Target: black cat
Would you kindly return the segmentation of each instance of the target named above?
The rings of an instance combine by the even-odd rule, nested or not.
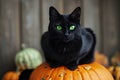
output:
[[[94,59],[94,51],[96,43],[96,39],[95,35],[91,29],[82,27],[80,24],[80,19],[81,9],[82,8],[78,7],[70,14],[66,15],[61,15],[54,7],[50,7],[49,12],[49,19],[50,21],[48,31],[45,33],[43,35],[41,39],[41,46],[43,50],[45,57],[46,61],[50,64],[50,66],[54,68],[55,67],[61,66],[63,65],[72,70],[76,69],[79,64],[83,64],[92,62]]]
[[[19,80],[29,80],[30,76],[34,69],[25,69],[27,70],[23,70],[20,75],[19,78]]]

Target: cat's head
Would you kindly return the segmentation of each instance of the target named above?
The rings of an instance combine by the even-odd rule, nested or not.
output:
[[[61,40],[62,41],[67,42],[72,41],[75,37],[75,36],[78,32],[78,31],[80,28],[80,19],[81,9],[82,8],[78,7],[74,10],[73,11],[72,13],[65,15],[59,13],[54,7],[50,7],[49,12],[49,18],[50,22],[48,32],[49,30],[50,35],[52,35],[52,38]]]

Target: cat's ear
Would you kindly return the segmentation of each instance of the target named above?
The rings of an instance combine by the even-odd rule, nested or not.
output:
[[[81,9],[82,8],[78,7],[70,14],[70,18],[75,21],[79,23],[80,21]]]
[[[51,6],[49,9],[49,17],[50,21],[53,20],[57,20],[60,16],[59,12],[53,7]]]

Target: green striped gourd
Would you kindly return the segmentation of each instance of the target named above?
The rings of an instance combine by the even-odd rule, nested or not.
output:
[[[26,48],[16,54],[15,61],[18,69],[22,70],[27,69],[34,69],[35,68],[43,62],[42,57],[39,51],[35,49],[31,48]]]

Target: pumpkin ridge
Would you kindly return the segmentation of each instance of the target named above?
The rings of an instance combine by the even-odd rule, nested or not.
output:
[[[79,70],[80,69],[77,69],[73,71],[73,80],[83,80],[80,78],[82,78],[80,73]]]
[[[25,53],[25,56],[24,56],[25,67],[28,67],[29,68],[28,66],[30,66],[30,64],[29,64],[29,57],[28,57],[29,56],[27,52],[26,53],[24,52]],[[28,56],[27,55],[28,55]],[[28,65],[28,66],[27,65]]]
[[[90,64],[93,68],[92,69],[96,74],[98,76],[99,80],[102,80],[100,76],[99,76],[97,72],[94,68],[93,66],[95,65],[91,64]],[[94,63],[96,63],[95,61]],[[97,63],[96,65],[98,65]]]
[[[92,64],[93,63],[91,63],[89,64],[82,65],[84,66],[81,67],[85,68],[85,71],[87,72],[91,80],[93,80],[92,76],[93,76],[93,73],[94,73],[92,67],[94,66],[91,66],[89,65]],[[89,67],[90,66],[90,67],[91,68],[86,69],[86,67]],[[95,77],[94,75],[94,79],[97,80]],[[91,74],[92,74],[92,75],[91,75]]]
[[[49,67],[45,67],[44,65],[44,73],[42,73],[40,77],[41,77],[41,80],[43,79],[48,80],[46,79],[48,75],[48,74],[51,70],[55,70]],[[42,70],[41,72],[43,72]],[[39,73],[39,75],[40,75],[40,74]],[[37,78],[37,80],[38,80],[38,79]]]
[[[102,80],[104,79],[101,79],[102,77],[106,80],[110,80],[114,78],[110,77],[105,77],[108,76],[108,73],[110,75],[109,71],[107,71],[107,69],[101,65],[97,63],[94,63],[94,66],[92,63],[91,65],[95,67],[93,67],[94,71],[99,75],[97,76],[101,76],[100,79]],[[100,74],[104,74],[105,75],[100,75]],[[96,68],[97,68],[97,69],[96,70]],[[99,70],[99,71],[98,72],[98,70]],[[106,78],[107,79],[105,79],[105,78]],[[104,76],[104,77],[103,77],[103,76]]]
[[[46,70],[41,70],[40,69],[41,73],[38,73],[39,77],[37,77],[37,80],[39,79],[40,76],[42,78],[39,80],[45,80],[45,78],[43,77],[46,73]],[[42,73],[43,72],[45,73]],[[36,74],[36,76],[37,76],[37,75]]]
[[[73,80],[72,73],[72,71],[65,67],[65,73],[66,71],[64,78],[66,80]]]
[[[96,70],[96,64],[98,66],[98,64],[95,63],[94,65],[91,64],[91,66],[95,66],[91,68],[94,70],[100,80],[103,80],[103,79],[101,79],[101,77],[100,77],[101,75],[99,75],[100,73],[97,72],[103,72],[101,71],[102,69],[100,71],[96,71],[99,69]],[[101,68],[101,65],[99,66]],[[103,74],[101,73],[101,74]],[[104,76],[105,76],[105,75]]]
[[[86,66],[86,64],[82,66],[83,71],[81,72],[85,72],[89,80],[93,80],[92,79],[88,72],[84,67]],[[86,79],[85,78],[85,80],[86,80]]]
[[[73,80],[74,80],[74,71],[72,71],[72,76],[73,74],[72,79]]]
[[[87,71],[90,77],[91,76],[91,80],[95,79],[95,80],[101,80],[98,74],[95,72],[95,70],[93,69],[93,66],[91,66],[91,69]],[[96,76],[98,76],[96,77]],[[94,78],[93,78],[94,77]],[[97,79],[96,79],[97,78]]]
[[[58,80],[63,80],[63,78],[65,75],[65,73],[64,66],[61,66],[61,68],[60,66],[58,70],[57,68],[57,73],[55,79]]]
[[[90,79],[91,80],[92,80],[92,78],[89,72],[87,72],[89,71],[85,69],[85,70],[87,73]],[[84,69],[84,66],[83,67]]]
[[[98,74],[96,72],[94,72],[95,70],[93,70],[93,68],[94,66],[92,64],[95,64],[94,62],[93,63],[85,64],[83,65],[83,67],[87,71],[90,78],[91,78],[91,80],[95,79],[95,80],[100,80],[100,78],[98,78]],[[95,77],[97,75],[97,77]],[[92,75],[95,75],[95,76]],[[94,77],[94,78],[93,77]],[[97,78],[97,79],[96,78]]]
[[[108,74],[111,75],[110,72],[109,74],[106,68],[106,71],[104,69],[104,74],[106,72],[106,74],[104,75],[108,76]],[[112,77],[108,77],[109,79],[110,80],[111,78]]]
[[[85,73],[84,67],[80,65],[80,67],[79,67],[79,71],[81,74],[83,80],[90,79],[85,77],[86,74],[83,75],[83,71]],[[88,75],[88,74],[87,74]],[[87,77],[88,77],[88,76]],[[85,78],[86,78],[86,79]]]
[[[78,71],[81,77],[82,80],[83,78],[84,80],[83,75],[80,70],[80,64],[78,67]]]
[[[20,58],[19,63],[21,63],[21,65],[24,69],[25,68],[24,65],[23,61],[25,60],[22,58],[24,56],[21,54],[17,56],[23,56],[21,57]]]
[[[47,71],[50,73],[46,74],[49,76],[45,79],[48,80],[49,80],[51,76],[52,72],[53,74],[54,69],[49,70],[51,71]]]
[[[101,79],[97,72],[96,73],[96,69],[95,71],[92,67],[92,69],[98,77],[100,79],[98,80],[102,80]]]
[[[56,70],[57,72],[56,72],[56,75],[54,79],[56,79],[57,80],[59,76],[60,77],[60,76],[63,77],[63,75],[62,74],[64,73],[65,74],[65,69],[64,69],[64,66],[61,66],[61,67],[57,68],[57,70]],[[63,70],[63,72],[60,71]],[[64,69],[64,70],[63,69]],[[65,75],[64,75],[65,76]],[[56,77],[57,77],[57,78]],[[63,79],[62,80],[63,80]]]
[[[59,68],[53,68],[54,70],[52,74],[51,73],[52,76],[47,80],[52,79],[50,80],[55,79],[56,79],[56,76],[58,72]]]
[[[104,71],[102,69],[101,72],[100,71],[97,71],[94,69],[96,71],[97,74],[103,74],[104,73],[104,75],[102,75],[102,76],[104,76],[105,79],[107,75],[105,75],[106,73],[104,73]],[[98,75],[98,76],[101,76],[101,75]],[[103,80],[102,78],[101,80]],[[95,67],[96,68],[96,67]],[[99,72],[99,73],[98,73]],[[105,80],[106,80],[106,79]]]
[[[32,61],[34,61],[30,59],[31,56],[28,51],[26,51],[26,55],[28,55],[28,62],[26,62],[30,64],[28,64],[30,69],[32,66],[33,68],[32,64],[33,65]]]
[[[39,68],[41,72],[40,74],[38,71],[38,74],[39,76],[37,79],[38,80],[40,79],[39,77],[42,77],[41,78],[41,80],[43,79],[47,80],[43,77],[48,73],[45,73],[51,70],[51,68],[49,67],[45,67],[50,65],[46,64],[41,67],[43,68]],[[44,72],[44,73],[43,74],[43,72]],[[36,76],[37,76],[37,75],[36,74]],[[34,80],[34,79],[33,78],[33,80]]]
[[[44,63],[41,65],[37,67],[37,69],[36,69],[32,72],[33,75],[30,76],[30,78],[31,80],[34,80],[34,77],[33,76],[35,76],[35,79],[37,75],[40,75],[43,69],[42,68],[44,68],[45,65],[48,65]],[[39,72],[40,69],[40,72]],[[36,75],[36,74],[38,74]],[[36,79],[37,80],[37,79]]]
[[[63,67],[64,72],[65,71],[65,67]],[[63,76],[63,80],[65,80],[65,79]],[[67,74],[65,72],[65,75],[64,76]]]
[[[32,68],[31,63],[32,60],[30,60],[30,55],[28,51],[26,49],[26,58],[27,62],[25,62],[29,64],[27,64],[27,68],[29,65],[31,69],[31,66]]]
[[[27,55],[24,51],[25,55],[24,57],[23,55],[23,65],[26,67],[28,67],[29,70],[29,67],[27,66],[29,66],[28,62],[30,61],[27,59],[29,57],[26,57]]]

